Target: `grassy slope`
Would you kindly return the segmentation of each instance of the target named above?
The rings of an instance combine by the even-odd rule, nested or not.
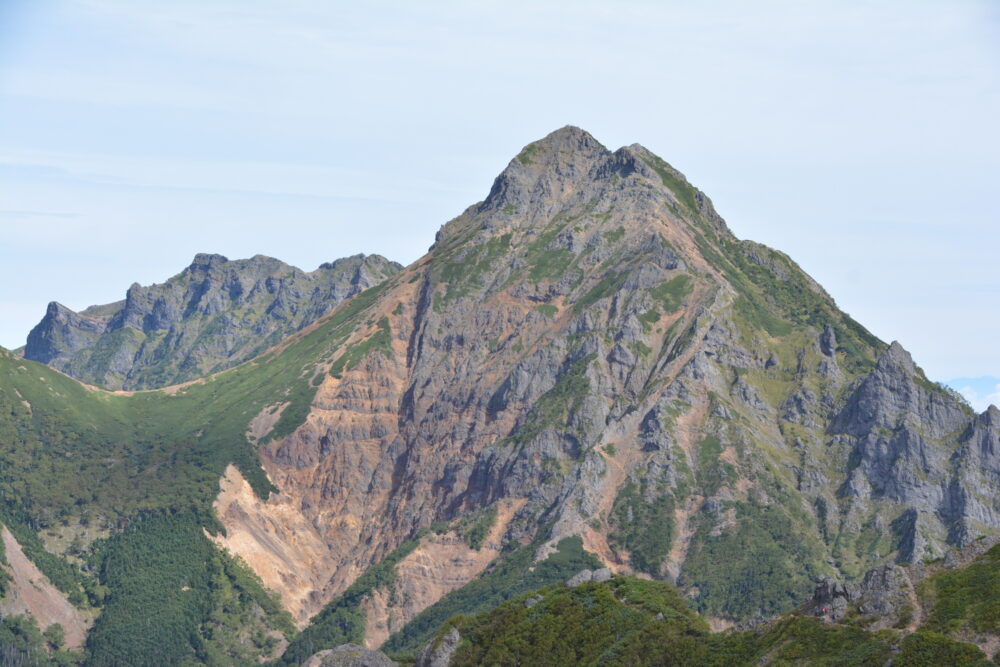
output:
[[[6,446],[0,454],[0,496],[6,506],[18,508],[42,524],[78,513],[83,506],[112,519],[125,519],[141,512],[192,509],[207,512],[218,490],[218,480],[230,461],[237,464],[259,494],[266,496],[270,487],[254,450],[244,438],[250,420],[268,405],[289,402],[270,437],[284,437],[303,422],[316,389],[319,366],[353,330],[355,316],[378,297],[378,287],[355,298],[307,334],[296,338],[282,353],[270,352],[255,360],[168,394],[162,390],[122,395],[91,389],[44,366],[0,351],[0,434]]]

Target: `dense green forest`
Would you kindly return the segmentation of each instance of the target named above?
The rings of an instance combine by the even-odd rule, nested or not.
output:
[[[115,665],[198,664],[225,665],[271,657],[271,652],[277,643],[275,629],[290,637],[295,632],[291,617],[271,595],[264,590],[247,568],[217,548],[203,533],[197,514],[182,514],[148,517],[96,545],[90,560],[110,593],[88,641],[91,665]]]
[[[16,615],[0,618],[0,665],[8,665],[21,667],[49,665],[69,667],[82,664],[85,658],[85,653],[78,651],[68,651],[63,648],[63,628],[57,624],[50,626],[44,632],[40,631],[34,619],[29,616]]]

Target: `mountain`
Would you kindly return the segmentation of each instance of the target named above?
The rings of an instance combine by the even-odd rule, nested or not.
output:
[[[50,303],[45,316],[31,331],[22,355],[28,359],[45,363],[82,381],[112,389],[147,389],[177,384],[228,368],[252,357],[309,324],[346,299],[378,283],[402,267],[380,256],[357,255],[324,264],[309,274],[273,258],[263,256],[231,261],[221,255],[197,254],[191,265],[165,283],[144,287],[134,283],[123,301],[91,307],[77,313],[56,302]]]
[[[876,561],[930,559],[999,527],[994,494],[997,430],[991,413],[977,418],[949,392],[927,381],[900,345],[885,345],[838,309],[830,297],[786,256],[758,244],[735,239],[705,196],[668,165],[638,145],[610,152],[581,130],[565,128],[526,148],[497,179],[487,199],[444,226],[429,254],[390,280],[362,326],[333,356],[306,423],[294,433],[261,449],[264,466],[282,493],[265,504],[252,503],[235,474],[228,475],[216,507],[235,550],[305,616],[421,528],[489,512],[502,544],[530,542],[545,534],[534,555],[543,559],[564,538],[579,536],[584,549],[620,573],[645,573],[679,583],[705,614],[734,619],[777,613],[798,604],[820,574],[857,577]],[[371,599],[366,638],[395,632],[434,595],[412,593],[413,605]],[[315,527],[310,558],[277,528],[279,515]],[[422,542],[424,561],[446,563],[445,546]],[[428,565],[425,587],[440,592],[461,582],[439,583]],[[295,575],[303,570],[316,572],[313,582]]]
[[[644,576],[676,584],[690,605],[716,627],[785,612],[808,600],[819,576],[857,582],[873,566],[931,561],[1000,531],[1000,410],[975,413],[952,392],[928,381],[899,343],[885,344],[837,308],[831,297],[784,254],[734,236],[708,199],[671,166],[637,144],[611,152],[581,129],[566,127],[524,148],[497,178],[487,197],[442,227],[429,253],[243,364],[184,385],[126,395],[84,386],[60,373],[5,352],[0,354],[1,520],[51,583],[97,619],[87,636],[88,665],[272,659],[291,665],[348,642],[412,656],[455,614],[471,616],[586,569],[609,567],[616,577]]]

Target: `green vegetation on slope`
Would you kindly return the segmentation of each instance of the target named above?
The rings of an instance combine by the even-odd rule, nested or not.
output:
[[[8,585],[11,580],[11,577],[5,566],[9,564],[6,558],[5,546],[2,540],[0,540],[0,599],[2,599],[6,594],[8,590]],[[2,524],[0,524],[0,528],[2,528]]]
[[[606,274],[585,294],[573,304],[573,309],[574,313],[580,313],[600,300],[611,296],[619,291],[622,287],[627,277],[627,272],[619,272],[613,271]]]
[[[376,589],[392,588],[396,578],[396,565],[417,547],[422,535],[405,542],[363,574],[337,598],[329,603],[311,620],[311,624],[292,641],[281,657],[281,663],[299,665],[316,652],[347,643],[363,644],[366,618],[361,605]]]
[[[18,615],[0,617],[0,664],[6,665],[27,666],[44,665],[69,667],[83,664],[85,653],[81,651],[70,651],[63,649],[63,628],[57,623],[49,626],[44,633],[40,631],[34,617]]]
[[[507,254],[510,248],[511,234],[507,234],[489,239],[485,244],[463,247],[447,255],[447,259],[441,263],[441,267],[436,273],[436,278],[447,285],[444,302],[466,296],[473,290],[484,287],[483,281],[484,277],[498,259]],[[435,307],[440,308],[440,300]]]
[[[283,402],[288,403],[270,437],[286,436],[304,421],[316,389],[310,382],[320,361],[331,354],[353,329],[355,315],[375,301],[382,288],[372,288],[349,301],[309,333],[293,339],[286,348],[170,393],[158,391],[121,395],[92,390],[40,364],[19,359],[4,351],[0,356],[0,440],[6,444],[0,453],[0,500],[16,518],[20,512],[42,527],[93,507],[109,523],[125,520],[139,512],[194,509],[207,518],[226,465],[235,463],[259,495],[266,497],[272,487],[260,467],[256,451],[244,438],[250,420],[267,406]]]
[[[938,573],[921,583],[921,593],[934,608],[924,624],[929,630],[945,634],[987,633],[1000,636],[1000,545],[996,545],[973,563],[964,568]]]
[[[612,510],[613,529],[609,536],[613,547],[626,549],[630,556],[630,563],[636,570],[655,576],[660,575],[660,565],[670,550],[674,535],[674,518],[675,500],[672,494],[657,494],[649,501],[647,493],[647,484],[644,479],[639,485],[630,480],[620,489]]]
[[[219,530],[211,505],[226,465],[235,462],[260,496],[266,497],[271,487],[245,434],[250,421],[266,407],[287,404],[270,437],[287,435],[304,421],[317,387],[311,381],[356,326],[356,315],[373,304],[383,288],[374,288],[353,298],[307,333],[291,338],[284,349],[169,393],[160,391],[122,395],[91,389],[47,367],[0,351],[0,493],[0,516],[39,568],[77,605],[104,604],[89,643],[92,664],[159,664],[190,659],[213,664],[240,662],[248,655],[265,656],[276,641],[273,630],[291,630],[277,613],[278,607],[243,568],[220,555],[201,529]],[[90,562],[96,577],[45,551],[36,532],[76,517],[99,522],[119,532],[96,546]],[[381,322],[376,342],[387,329]]]
[[[692,287],[692,280],[690,276],[686,274],[680,274],[662,283],[658,286],[650,290],[650,294],[666,313],[672,313],[679,309],[682,304],[684,299],[691,293]]]
[[[463,538],[471,549],[480,550],[484,544],[485,540],[496,521],[497,517],[497,507],[494,505],[483,511],[477,516],[470,517],[470,520],[459,526],[459,530]]]
[[[591,554],[583,550],[581,537],[571,537],[558,542],[557,551],[541,562],[534,563],[534,552],[541,545],[541,540],[502,555],[487,568],[479,577],[463,587],[452,592],[420,613],[398,633],[389,638],[382,649],[390,655],[413,655],[432,638],[445,621],[457,614],[471,615],[484,612],[513,597],[543,586],[563,581],[583,569],[600,567],[599,561]]]
[[[677,198],[679,202],[693,214],[697,214],[699,210],[697,198],[697,190],[667,163],[657,156],[651,155],[642,158],[660,177],[662,182]]]
[[[989,665],[978,648],[923,629],[900,640],[892,630],[874,633],[848,625],[826,624],[814,617],[788,616],[753,631],[710,634],[707,624],[689,609],[677,590],[665,583],[617,576],[602,584],[587,583],[571,590],[562,584],[545,587],[533,594],[524,594],[476,617],[456,616],[443,626],[439,636],[454,626],[463,637],[451,665],[512,664],[527,666],[559,664],[623,666],[648,665],[694,665],[718,667],[749,667],[762,664],[882,667],[890,662],[907,667],[949,665],[960,667]],[[532,598],[538,601],[529,607],[526,603]]]
[[[791,609],[805,599],[811,591],[816,574],[813,564],[820,560],[813,546],[799,531],[795,523],[777,506],[760,507],[752,503],[732,502],[725,509],[735,509],[736,526],[717,535],[710,534],[712,521],[700,520],[681,578],[684,585],[697,588],[696,606],[700,612],[734,618],[766,617]]]
[[[585,372],[597,355],[590,354],[572,363],[560,377],[552,388],[540,397],[526,417],[522,425],[509,436],[507,440],[514,445],[522,445],[531,441],[546,429],[568,423],[570,415],[578,409],[581,401],[589,392],[590,384]]]
[[[371,353],[377,351],[387,358],[392,358],[392,349],[391,345],[392,337],[390,325],[387,317],[383,316],[379,321],[377,331],[366,339],[351,345],[340,355],[332,365],[329,372],[334,377],[339,379],[344,372],[354,368]]]
[[[251,662],[268,655],[275,645],[274,630],[290,635],[295,631],[291,618],[253,576],[248,569],[218,549],[203,533],[201,518],[191,513],[148,517],[137,521],[123,532],[96,544],[90,560],[108,589],[105,607],[88,639],[89,665],[154,665],[190,663],[216,665]]]
[[[708,632],[708,626],[690,610],[673,587],[659,583],[625,578],[617,578],[608,584],[585,584],[573,589],[558,585],[540,590],[541,601],[530,607],[526,607],[527,594],[503,604],[490,613],[472,619],[454,618],[448,624],[458,627],[464,641],[450,664],[457,666],[492,664],[553,664],[568,665],[605,664],[606,654],[620,639],[660,614],[663,622],[679,634]]]
[[[32,561],[54,586],[66,595],[68,600],[79,608],[91,604],[98,605],[104,597],[94,576],[76,568],[61,558],[47,551],[37,533],[29,527],[31,520],[23,514],[0,506],[0,525],[5,525],[20,545],[27,558]],[[3,582],[4,573],[0,573],[0,582]]]
[[[885,345],[862,326],[837,308],[833,301],[813,283],[798,265],[784,255],[767,247],[706,231],[699,241],[699,249],[725,276],[740,294],[734,310],[743,320],[748,332],[763,330],[776,337],[787,336],[792,330],[791,324],[812,327],[820,332],[828,324],[835,330],[839,351],[843,353],[846,367],[851,373],[864,373],[871,369],[877,356],[884,350]]]

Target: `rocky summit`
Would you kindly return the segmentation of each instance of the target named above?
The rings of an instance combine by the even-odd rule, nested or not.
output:
[[[568,599],[635,588],[630,608],[658,595],[654,620],[673,619],[696,634],[776,616],[807,603],[821,579],[826,596],[853,605],[902,564],[931,562],[1000,532],[1000,411],[975,414],[957,395],[928,380],[899,343],[886,344],[840,310],[830,296],[783,253],[734,236],[709,199],[673,167],[638,144],[611,151],[579,128],[565,127],[525,147],[498,176],[486,198],[443,226],[427,254],[241,365],[169,391],[123,395],[94,390],[6,352],[0,360],[0,408],[13,444],[0,483],[18,542],[56,525],[49,549],[85,608],[102,609],[86,642],[92,664],[143,664],[168,646],[178,660],[219,654],[299,664],[348,642],[431,665],[489,655],[489,625],[452,623],[479,633],[472,649],[443,626],[455,615],[476,616],[523,594],[519,609],[549,609],[540,588],[575,582]],[[118,305],[78,316],[118,323],[134,311],[152,322],[158,301],[130,291],[133,307]],[[82,324],[49,326],[65,349],[103,350]],[[170,328],[130,323],[149,340]],[[212,371],[210,364],[194,364],[185,379]],[[261,349],[254,337],[233,360]],[[667,582],[645,589],[634,576]]]
[[[308,325],[346,299],[377,284],[402,267],[379,256],[359,255],[324,264],[309,274],[273,258],[263,256],[231,261],[220,255],[198,254],[187,268],[164,283],[145,287],[133,283],[122,302],[89,307],[78,314],[56,302],[50,303],[45,316],[30,333],[22,354],[28,359],[45,363],[85,382],[113,389],[149,389],[181,383],[224,369],[251,358],[292,333]]]

